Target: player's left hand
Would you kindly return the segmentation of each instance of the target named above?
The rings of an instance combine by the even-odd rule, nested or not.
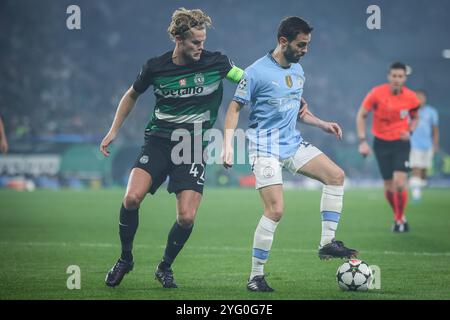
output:
[[[325,132],[335,135],[337,139],[341,140],[342,138],[342,130],[338,124],[333,122],[325,122],[322,128]]]

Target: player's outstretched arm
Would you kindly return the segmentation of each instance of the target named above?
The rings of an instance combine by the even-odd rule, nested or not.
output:
[[[361,105],[361,106],[357,114],[356,119],[357,134],[359,139],[359,145],[358,150],[360,154],[364,157],[365,157],[371,153],[371,150],[367,142],[366,138],[366,134],[365,121],[369,112],[368,110]]]
[[[304,116],[300,116],[300,121],[306,124],[317,127],[328,133],[333,134],[335,135],[338,140],[342,139],[342,130],[338,124],[334,122],[330,122],[324,121],[312,114],[311,110],[306,110],[303,115]]]
[[[100,150],[104,156],[109,156],[110,153],[107,149],[108,147],[116,137],[118,132],[124,121],[135,105],[136,101],[140,94],[133,89],[133,87],[130,87],[120,100],[113,122],[109,131],[102,141],[100,145]]]
[[[233,100],[230,104],[227,111],[225,120],[224,133],[224,140],[222,154],[222,159],[224,167],[228,169],[228,168],[232,167],[234,157],[233,146],[233,142],[232,144],[234,132],[237,126],[239,118],[239,113],[243,106],[244,105]]]

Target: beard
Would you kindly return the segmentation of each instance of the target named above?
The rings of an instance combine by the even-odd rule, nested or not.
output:
[[[300,55],[295,55],[295,54],[292,49],[291,51],[289,45],[287,49],[284,53],[284,58],[285,58],[287,62],[292,63],[298,63],[300,59],[304,54],[305,53],[298,54]]]

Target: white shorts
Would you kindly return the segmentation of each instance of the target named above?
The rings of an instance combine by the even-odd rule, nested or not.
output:
[[[427,169],[431,167],[432,167],[433,154],[433,150],[431,149],[427,150],[411,149],[410,156],[410,167],[413,168]]]
[[[298,170],[311,160],[322,153],[319,149],[307,142],[302,142],[294,155],[286,159],[281,160],[275,157],[264,157],[252,155],[249,156],[252,166],[252,170],[256,178],[256,190],[270,185],[281,184],[283,183],[282,174],[282,168],[285,168],[295,175]]]

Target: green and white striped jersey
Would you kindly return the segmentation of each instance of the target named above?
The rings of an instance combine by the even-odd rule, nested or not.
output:
[[[141,71],[133,85],[135,91],[142,94],[152,84],[156,99],[156,103],[152,117],[146,128],[145,135],[154,135],[170,139],[172,132],[177,129],[186,129],[193,135],[195,123],[202,123],[202,133],[214,125],[222,99],[223,91],[222,79],[226,78],[238,84],[244,71],[237,67],[224,55],[219,52],[211,52],[204,50],[199,61],[187,65],[181,66],[174,64],[172,60],[172,51],[148,60]]]

